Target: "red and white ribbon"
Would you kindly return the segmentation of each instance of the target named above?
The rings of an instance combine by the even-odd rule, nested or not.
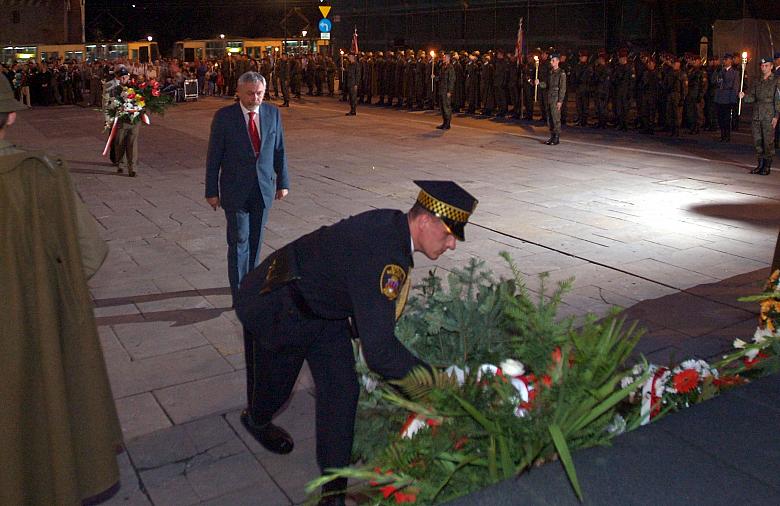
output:
[[[118,122],[118,116],[114,118],[114,119],[110,133],[104,149],[101,156],[107,156],[110,151],[111,145],[116,135],[117,128]]]

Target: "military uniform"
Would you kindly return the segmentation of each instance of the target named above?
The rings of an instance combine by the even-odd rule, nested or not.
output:
[[[365,212],[305,235],[273,253],[259,267],[248,274],[242,283],[236,310],[250,344],[246,351],[248,409],[242,416],[242,422],[256,438],[262,438],[274,415],[290,395],[304,360],[308,363],[315,383],[317,461],[321,470],[344,467],[350,463],[354,426],[359,390],[355,371],[350,318],[359,339],[363,356],[372,370],[389,379],[401,379],[415,368],[428,366],[404,347],[394,335],[395,322],[402,312],[410,284],[410,274],[413,263],[413,247],[408,216],[401,211],[384,209]],[[463,239],[463,228],[477,201],[452,182],[416,182],[423,188],[417,200],[420,205],[440,218],[457,238]],[[324,486],[324,492],[341,492],[346,485],[346,479]],[[270,448],[280,454],[293,448],[288,434],[289,445]]]
[[[496,111],[498,117],[504,117],[508,112],[507,89],[509,77],[509,64],[503,52],[499,51],[494,65],[493,92],[495,99]]]
[[[495,90],[494,86],[495,78],[495,67],[489,55],[485,55],[483,58],[484,61],[481,68],[480,79],[480,86],[482,106],[482,116],[492,116],[495,105]]]
[[[689,129],[691,134],[697,134],[704,123],[704,99],[706,95],[708,86],[707,73],[699,63],[691,67],[688,74],[688,92],[686,98],[685,104],[686,117]]]
[[[350,105],[350,111],[346,115],[356,115],[356,110],[358,98],[358,91],[361,80],[361,70],[360,63],[356,61],[352,62],[350,61],[346,70],[346,85],[348,90]]]
[[[666,121],[666,125],[669,127],[671,136],[679,136],[679,129],[682,123],[683,104],[687,93],[687,75],[680,69],[673,70],[664,76],[663,89],[665,91],[667,100]]]
[[[578,61],[574,68],[571,81],[576,100],[577,120],[578,125],[585,127],[588,126],[588,120],[590,105],[591,89],[593,78],[593,67],[586,61]],[[581,51],[580,56],[585,58],[589,57],[588,51]]]
[[[612,74],[612,80],[614,87],[614,109],[616,125],[619,130],[628,131],[628,117],[630,105],[630,99],[634,84],[635,76],[631,64],[619,62],[615,67]],[[627,57],[627,52],[623,51],[618,55],[621,59]]]
[[[606,128],[609,117],[608,107],[611,85],[611,76],[610,69],[603,63],[597,63],[594,69],[594,90],[597,120],[596,128]]]
[[[452,98],[455,88],[455,82],[456,80],[455,71],[451,63],[447,63],[443,65],[437,78],[437,82],[440,105],[443,122],[438,128],[443,129],[450,129],[450,125],[452,116],[452,108],[451,104]]]
[[[290,91],[289,87],[290,71],[290,63],[286,56],[276,63],[276,73],[282,92],[283,102],[282,107],[289,107]]]
[[[657,111],[657,104],[660,86],[660,75],[656,68],[651,69],[647,68],[643,73],[639,85],[639,101],[638,114],[640,127],[643,133],[653,135],[655,130]]]
[[[564,102],[566,94],[566,74],[560,67],[556,69],[551,67],[545,81],[540,81],[540,86],[548,108],[547,113],[547,121],[551,133],[551,137],[546,144],[557,145],[559,142],[559,138],[561,130],[561,109],[565,106]],[[558,54],[552,54],[551,59],[557,58]]]
[[[470,114],[475,114],[479,106],[479,69],[476,57],[471,55],[465,69],[465,87],[466,97],[468,101],[467,112]]]
[[[758,164],[753,173],[769,175],[774,153],[774,129],[771,124],[773,119],[780,119],[780,79],[771,73],[766,79],[759,75],[743,98],[745,103],[754,103],[753,109],[752,130],[753,138]],[[761,59],[761,63],[772,62],[771,58]]]

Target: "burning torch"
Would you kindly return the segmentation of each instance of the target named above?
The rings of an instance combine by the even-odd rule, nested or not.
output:
[[[744,82],[745,70],[747,61],[748,53],[743,51],[741,55],[742,59],[742,70],[741,74],[740,93],[741,95],[743,92]],[[738,107],[738,115],[741,115],[741,109],[742,99],[740,96]]]

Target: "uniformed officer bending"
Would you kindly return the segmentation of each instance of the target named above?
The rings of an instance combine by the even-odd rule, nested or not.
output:
[[[272,254],[256,269],[249,273],[241,284],[236,310],[248,336],[246,354],[248,408],[240,415],[243,425],[269,451],[284,454],[293,450],[293,440],[287,432],[270,422],[289,397],[304,360],[308,362],[316,388],[317,461],[321,470],[349,466],[359,389],[355,370],[349,319],[353,321],[368,367],[388,379],[401,379],[414,368],[425,364],[402,345],[394,336],[395,321],[401,313],[408,293],[414,250],[435,260],[448,249],[455,249],[457,240],[464,240],[464,228],[477,203],[475,198],[452,181],[415,181],[421,190],[415,204],[407,214],[397,210],[373,210],[349,218],[301,237]],[[323,493],[338,493],[325,498],[328,504],[343,504],[345,478],[323,486]]]

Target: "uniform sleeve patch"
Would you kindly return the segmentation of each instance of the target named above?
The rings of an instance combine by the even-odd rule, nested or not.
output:
[[[390,264],[385,266],[380,277],[380,287],[381,293],[391,301],[397,298],[406,279],[406,271],[398,265],[394,264]]]

